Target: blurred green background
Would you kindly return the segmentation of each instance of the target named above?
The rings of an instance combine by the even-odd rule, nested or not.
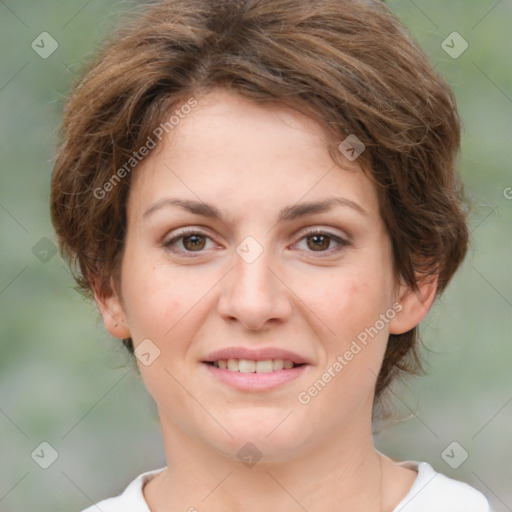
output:
[[[121,346],[106,335],[94,306],[82,300],[61,258],[53,253],[55,239],[49,219],[49,187],[64,98],[71,84],[122,14],[137,2],[108,2],[104,0],[0,0],[1,55],[0,60],[0,143],[1,147],[0,210],[0,511],[79,511],[95,501],[119,493],[138,473],[165,465],[156,409]],[[463,153],[459,166],[474,206],[471,216],[472,246],[464,265],[422,326],[427,375],[394,390],[398,421],[390,422],[374,436],[379,450],[397,459],[425,460],[447,475],[468,482],[488,495],[496,512],[512,511],[512,420],[511,349],[512,314],[511,235],[512,205],[512,73],[512,3],[508,0],[430,0],[389,0],[390,5],[428,53],[436,68],[454,88],[464,125]],[[44,440],[57,450],[58,459],[46,470],[38,466],[30,455]],[[440,455],[455,440],[470,455],[461,466],[453,470]],[[40,57],[30,45],[44,31],[57,41],[59,47],[47,58]],[[468,44],[466,52],[454,59],[440,45],[451,33],[458,32]]]

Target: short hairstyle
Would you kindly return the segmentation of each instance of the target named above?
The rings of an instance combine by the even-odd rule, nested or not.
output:
[[[65,109],[62,140],[53,173],[51,195],[51,213],[62,254],[75,269],[75,277],[81,290],[90,295],[93,283],[108,288],[111,277],[118,282],[126,229],[126,206],[135,151],[154,139],[155,129],[182,105],[218,87],[254,102],[283,104],[319,121],[329,135],[328,149],[335,163],[341,162],[338,144],[349,135],[355,135],[366,147],[357,161],[377,187],[380,209],[392,242],[395,279],[416,289],[421,278],[438,275],[438,294],[442,292],[465,256],[469,239],[462,187],[455,166],[460,144],[460,123],[452,90],[433,69],[427,57],[386,4],[377,1],[345,0],[168,0],[146,6],[142,14],[123,26],[105,46],[74,87]],[[422,372],[418,350],[418,328],[390,337],[376,385],[376,401],[397,375]],[[132,340],[126,339],[124,343],[133,352]]]

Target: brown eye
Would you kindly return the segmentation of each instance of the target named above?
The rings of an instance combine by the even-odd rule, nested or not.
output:
[[[205,237],[201,235],[195,234],[192,235],[181,237],[183,240],[183,245],[186,250],[192,251],[201,250],[205,248],[206,242]]]
[[[332,233],[324,231],[316,230],[318,231],[306,232],[297,244],[300,249],[310,253],[312,252],[321,253],[325,253],[325,256],[333,255],[350,245],[350,242]],[[323,256],[323,254],[318,254],[318,256]]]
[[[329,235],[323,234],[314,234],[307,237],[308,242],[307,244],[309,248],[315,251],[322,251],[328,249],[330,244],[331,238]]]
[[[212,247],[207,247],[209,241],[213,245],[209,236],[201,232],[189,230],[190,231],[183,231],[179,234],[163,244],[170,251],[184,255],[192,253],[200,253]]]

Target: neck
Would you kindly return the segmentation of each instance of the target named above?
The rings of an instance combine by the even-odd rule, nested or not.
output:
[[[382,494],[383,467],[380,457],[373,446],[371,430],[366,431],[359,426],[371,422],[354,421],[332,439],[324,439],[306,452],[293,458],[282,460],[270,459],[265,456],[265,447],[261,447],[264,457],[252,467],[247,467],[237,459],[226,455],[188,435],[174,424],[160,412],[168,465],[165,471],[145,486],[144,495],[152,511],[157,512],[170,509],[192,511],[206,508],[212,512],[223,512],[227,510],[243,510],[247,512],[260,512],[269,510],[321,512],[327,509],[356,512],[383,512],[383,504],[390,499]]]

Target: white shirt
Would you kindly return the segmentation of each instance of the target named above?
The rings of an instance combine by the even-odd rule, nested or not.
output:
[[[489,504],[483,494],[467,484],[449,478],[437,472],[426,462],[407,461],[400,463],[400,465],[417,471],[418,475],[407,495],[392,512],[490,512]],[[151,512],[143,496],[143,487],[150,480],[166,468],[163,468],[141,474],[131,482],[121,495],[104,500],[81,512]]]

